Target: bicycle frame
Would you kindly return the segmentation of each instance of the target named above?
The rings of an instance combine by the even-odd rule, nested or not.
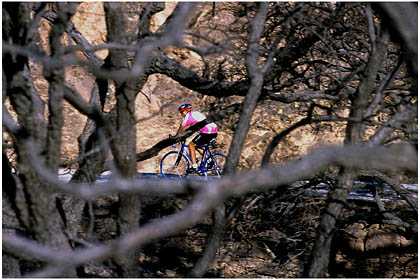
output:
[[[207,156],[208,155],[212,155],[210,148],[208,144],[204,145],[202,145],[198,146],[199,149],[203,149],[203,153],[200,155],[202,156],[200,164],[198,166],[198,171],[202,173],[206,172],[206,164],[205,160]],[[185,142],[181,142],[181,147],[179,151],[180,154],[184,154],[187,158],[192,165],[193,163],[191,157],[188,151],[188,145],[185,144]],[[176,148],[176,145],[172,145],[172,147]]]
[[[223,173],[223,167],[227,156],[218,152],[212,152],[211,147],[215,141],[213,140],[208,144],[200,145],[198,148],[201,155],[201,161],[197,160],[199,157],[196,158],[196,163],[198,163],[197,170],[193,171],[190,169],[192,162],[188,147],[185,143],[185,141],[180,142],[180,148],[177,144],[170,146],[176,149],[165,153],[160,161],[160,171],[165,178],[170,179],[168,176],[181,179],[186,177],[190,174],[196,173],[200,176],[204,176],[209,180],[213,180],[210,178],[219,178]],[[218,165],[222,162],[222,166]]]

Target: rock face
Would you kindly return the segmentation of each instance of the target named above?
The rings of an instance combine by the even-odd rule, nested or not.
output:
[[[417,277],[418,273],[417,248],[417,235],[416,230],[413,231],[400,228],[394,225],[377,223],[379,219],[373,220],[371,215],[366,215],[366,219],[361,219],[357,222],[350,223],[337,235],[337,239],[335,243],[335,262],[331,265],[334,278],[335,277]],[[370,220],[377,222],[370,223]]]
[[[414,245],[415,242],[412,240],[408,240],[403,236],[391,231],[390,230],[390,226],[383,228],[378,224],[374,224],[368,227],[361,223],[353,223],[346,228],[346,232],[345,236],[348,242],[348,246],[353,250],[362,252],[366,252],[383,249],[392,248],[402,248]]]
[[[377,250],[386,248],[390,247],[401,248],[410,246],[415,244],[413,240],[407,240],[405,237],[395,233],[390,233],[380,229],[375,230],[370,230],[367,235],[367,238],[365,248],[366,251]]]

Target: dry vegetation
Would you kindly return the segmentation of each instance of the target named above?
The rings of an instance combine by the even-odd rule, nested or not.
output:
[[[4,275],[44,277],[133,277],[133,262],[138,277],[223,277],[284,278],[305,277],[310,265],[316,264],[316,245],[323,237],[321,229],[334,202],[339,204],[336,224],[330,229],[334,234],[329,248],[326,273],[316,272],[310,276],[363,278],[372,277],[418,278],[417,209],[402,199],[363,201],[351,200],[336,191],[341,188],[350,191],[352,187],[343,182],[348,171],[352,180],[362,179],[370,182],[364,189],[382,196],[378,182],[417,183],[417,173],[413,171],[413,149],[403,146],[385,151],[398,158],[393,162],[386,154],[374,155],[366,151],[366,161],[359,162],[343,150],[326,150],[325,156],[318,151],[331,144],[370,142],[383,127],[395,129],[381,143],[417,142],[417,111],[402,124],[392,122],[394,117],[417,104],[417,80],[413,81],[409,63],[399,64],[400,46],[388,40],[386,35],[376,33],[378,46],[382,39],[389,45],[385,69],[373,74],[375,87],[386,81],[386,75],[398,68],[399,74],[379,104],[365,123],[352,120],[359,88],[368,81],[369,59],[377,53],[357,36],[373,37],[364,29],[370,20],[383,29],[379,17],[364,17],[369,8],[349,5],[341,24],[320,35],[315,30],[329,24],[327,12],[336,8],[332,3],[304,9],[298,4],[273,5],[273,11],[285,13],[289,16],[271,18],[265,23],[266,31],[260,47],[269,53],[269,46],[275,45],[287,65],[276,65],[269,75],[278,77],[270,79],[250,116],[235,170],[240,174],[204,187],[199,183],[185,183],[168,191],[169,182],[159,184],[152,179],[136,185],[126,178],[135,173],[158,173],[159,160],[171,147],[160,149],[156,155],[145,160],[123,164],[131,156],[124,147],[119,151],[113,142],[135,134],[135,152],[139,155],[152,149],[176,131],[180,121],[176,108],[182,103],[189,103],[211,117],[214,113],[229,112],[219,119],[218,151],[228,154],[235,144],[239,123],[245,114],[239,107],[253,94],[247,91],[255,81],[247,76],[252,66],[246,66],[249,31],[251,20],[260,11],[257,4],[240,4],[227,2],[222,4],[203,3],[192,12],[183,44],[176,42],[149,54],[176,64],[177,75],[170,70],[146,72],[144,81],[131,84],[110,78],[102,111],[111,128],[120,126],[117,111],[120,96],[135,88],[132,116],[136,122],[134,129],[108,135],[111,148],[100,150],[124,172],[115,186],[103,185],[112,191],[101,191],[101,185],[89,185],[89,179],[75,176],[70,185],[58,184],[35,167],[19,164],[19,152],[28,148],[9,122],[3,132],[3,153],[22,176],[35,180],[34,190],[56,188],[51,194],[31,197],[23,180],[16,179],[16,196],[7,187],[3,202],[3,233],[12,237],[21,231],[30,239],[6,239],[4,256],[8,258],[3,267]],[[124,13],[125,31],[133,36],[142,27],[139,23],[146,6],[136,3],[110,4],[107,12],[102,3],[86,2],[79,4],[71,20],[75,27],[92,46],[112,42],[106,22],[116,19],[111,16],[121,8]],[[62,130],[59,163],[55,168],[83,171],[84,156],[78,137],[84,133],[89,114],[64,100]],[[82,50],[75,54],[83,63],[66,66],[63,76],[87,105],[100,76]],[[28,64],[35,88],[43,103],[45,120],[49,120],[49,88],[54,82],[45,77],[45,65],[29,57]],[[190,274],[206,253],[210,238],[217,228],[219,205],[213,199],[224,202],[222,231],[215,256],[208,263],[208,268],[197,274]],[[210,208],[197,223],[182,225],[171,234],[172,228],[152,226],[189,212],[204,195],[203,205]],[[41,206],[53,210],[43,213],[49,222],[62,215],[67,230],[52,229],[44,234],[31,231],[33,207]],[[160,29],[176,8],[176,2],[167,2],[165,8],[152,16],[146,26],[150,32],[159,32],[171,38]],[[49,56],[52,52],[48,35],[56,24],[48,18],[40,18],[36,42]],[[49,244],[48,233],[65,241],[58,247],[72,256],[72,261],[66,262],[65,256],[57,254],[58,263],[45,252],[57,244]],[[120,49],[106,48],[94,54],[111,69],[121,67],[104,59],[118,56]],[[281,133],[285,134],[268,157],[274,168],[260,171],[269,146]],[[23,116],[9,97],[3,101],[14,120],[24,128],[17,116]],[[316,41],[313,47],[301,46],[310,50],[308,56],[292,48],[306,37]],[[353,173],[353,169],[371,164],[388,174]],[[322,181],[329,197],[315,195],[311,188]],[[308,181],[302,186],[292,188],[287,175]],[[63,45],[78,45],[69,31],[61,38]],[[336,51],[348,47],[358,55],[341,54],[339,64]],[[99,175],[104,168],[105,161],[98,157],[94,169]],[[22,205],[23,190],[35,203],[26,207]],[[142,239],[142,234],[148,236],[149,227],[159,233],[159,238]],[[208,81],[220,86],[220,90],[206,91]],[[283,48],[295,51],[297,59],[289,59]],[[259,68],[269,60],[267,56],[256,58]],[[137,59],[129,52],[127,65],[134,66]],[[104,257],[90,257],[96,249],[105,251]],[[390,162],[410,172],[394,171]],[[115,253],[111,246],[122,247],[125,254]],[[29,258],[22,257],[18,250],[28,250]],[[62,272],[57,264],[70,265],[68,270]],[[300,167],[307,177],[295,176]],[[311,121],[285,132],[306,119]],[[276,42],[270,31],[284,39]],[[314,14],[319,17],[317,21],[309,23]],[[153,187],[163,191],[155,196]],[[371,90],[381,96],[380,89],[375,88]],[[377,158],[385,161],[371,163]],[[97,139],[97,146],[105,144]],[[367,75],[357,76],[363,70]],[[359,28],[360,34],[352,33]],[[331,45],[323,44],[328,39]]]

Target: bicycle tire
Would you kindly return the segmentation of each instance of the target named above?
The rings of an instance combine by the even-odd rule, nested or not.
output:
[[[163,156],[160,162],[160,171],[163,177],[167,179],[182,179],[186,177],[186,171],[189,167],[189,162],[187,158],[184,154],[181,154],[179,160],[178,164],[176,164],[179,155],[179,151],[171,151],[169,152]]]
[[[216,152],[206,158],[206,173],[210,178],[215,177],[220,178],[223,174],[223,170],[225,166],[227,158],[227,156],[221,153]],[[209,166],[210,160],[213,156],[215,162],[214,166]]]

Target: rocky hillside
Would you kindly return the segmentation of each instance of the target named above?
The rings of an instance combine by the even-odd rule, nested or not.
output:
[[[137,135],[137,153],[146,150],[170,134],[175,132],[181,120],[176,108],[183,103],[191,103],[197,109],[205,113],[209,111],[212,105],[221,103],[225,106],[241,102],[243,97],[230,97],[221,101],[184,88],[176,82],[162,75],[157,74],[149,77],[146,84],[139,93],[136,101]],[[240,169],[259,167],[266,146],[274,136],[303,117],[298,106],[271,102],[262,102],[256,109],[245,144],[240,164]],[[287,137],[277,148],[272,157],[273,161],[282,162],[305,153],[310,148],[326,143],[341,143],[344,135],[343,127],[337,124],[327,124],[323,130],[314,132],[310,127],[304,127],[296,130]],[[106,30],[102,3],[88,2],[80,5],[72,21],[76,27],[86,38],[92,44],[102,44],[106,36]],[[77,139],[83,129],[86,118],[78,113],[74,108],[66,104],[65,109],[64,145],[62,150],[63,158],[63,163],[74,163],[78,152]],[[66,73],[67,81],[74,86],[88,102],[94,79],[87,69],[79,66],[73,66],[68,68]],[[218,124],[221,129],[218,137],[219,151],[228,153],[230,143],[238,116],[230,116]],[[193,68],[200,67],[199,58],[192,52],[175,48],[171,48],[166,51],[170,56],[180,58],[183,64]],[[42,69],[34,63],[30,69],[36,78],[35,84],[45,101],[47,95],[48,83],[41,77]],[[158,157],[138,163],[138,172],[157,172],[160,157],[171,148],[160,152]],[[151,28],[156,29],[166,18],[174,8],[175,3],[167,3],[165,10],[155,15]],[[45,47],[50,23],[43,19],[42,23],[41,42]],[[106,111],[110,110],[115,102],[111,85],[106,106]],[[101,51],[96,54],[102,58],[106,57],[108,51]]]

